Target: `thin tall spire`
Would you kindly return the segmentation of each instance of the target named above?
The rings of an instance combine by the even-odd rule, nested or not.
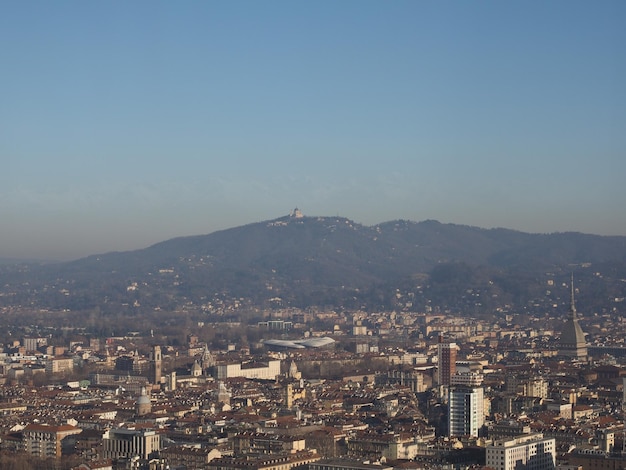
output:
[[[571,312],[574,319],[576,319],[575,295],[574,282],[574,278],[573,273],[572,271],[571,278]]]

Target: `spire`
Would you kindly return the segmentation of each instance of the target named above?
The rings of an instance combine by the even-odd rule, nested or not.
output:
[[[587,357],[587,351],[585,335],[578,322],[577,313],[575,303],[575,298],[574,277],[572,272],[571,279],[571,307],[570,305],[571,316],[565,323],[561,334],[560,345],[560,354],[571,358],[584,359]]]
[[[201,358],[201,365],[203,370],[213,366],[215,365],[215,359],[208,349],[208,345],[205,343],[203,352]]]
[[[570,307],[573,319],[577,318],[576,314],[575,299],[574,278],[573,273],[572,271],[571,278],[571,307]]]

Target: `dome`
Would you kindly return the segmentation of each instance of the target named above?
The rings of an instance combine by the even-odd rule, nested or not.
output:
[[[142,386],[141,393],[136,402],[136,411],[137,415],[142,416],[147,414],[151,412],[151,402],[150,398],[147,394],[146,388]]]
[[[191,375],[194,377],[198,377],[202,375],[202,368],[198,361],[194,361],[194,363],[191,368]]]
[[[149,404],[151,403],[150,398],[146,395],[141,395],[137,400],[137,405],[142,405]]]

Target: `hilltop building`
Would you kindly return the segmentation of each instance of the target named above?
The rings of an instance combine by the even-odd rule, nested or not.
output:
[[[289,216],[292,218],[294,218],[299,219],[304,217],[303,213],[296,207],[296,208],[291,211]]]

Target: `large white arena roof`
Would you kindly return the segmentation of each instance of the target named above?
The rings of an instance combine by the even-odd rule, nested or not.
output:
[[[317,337],[313,338],[308,338],[296,340],[288,340],[270,339],[263,342],[267,346],[271,346],[278,347],[295,349],[314,348],[318,348],[326,346],[335,343],[335,340],[329,337]]]

